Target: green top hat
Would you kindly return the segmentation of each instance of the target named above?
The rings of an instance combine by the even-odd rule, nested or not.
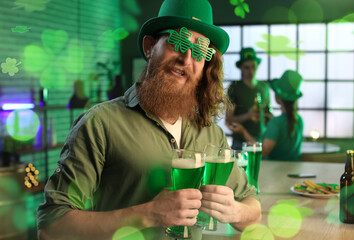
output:
[[[300,91],[300,86],[303,79],[301,75],[295,71],[290,70],[286,70],[283,74],[280,79],[273,79],[270,83],[271,88],[275,91],[276,95],[277,95],[282,99],[290,101],[294,101],[301,97],[303,95]]]
[[[160,9],[158,16],[150,19],[144,23],[140,30],[138,40],[138,47],[141,55],[145,58],[142,45],[143,37],[146,35],[152,35],[166,29],[170,29],[184,27],[202,34],[208,38],[222,54],[225,53],[229,45],[229,36],[224,30],[214,25],[213,22],[212,9],[210,3],[206,0],[165,0]]]
[[[258,65],[260,64],[261,60],[260,58],[257,58],[255,50],[252,48],[242,48],[240,54],[240,60],[236,62],[236,66],[239,68],[242,63],[242,62],[247,61],[256,61]]]

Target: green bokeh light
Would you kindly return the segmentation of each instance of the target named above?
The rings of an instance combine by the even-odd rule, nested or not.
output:
[[[167,178],[166,173],[162,167],[158,167],[154,169],[149,173],[149,174],[147,182],[147,188],[152,196],[154,196],[158,194],[163,188],[167,186]]]
[[[10,113],[6,120],[6,129],[9,135],[13,138],[19,141],[26,141],[31,139],[35,137],[39,128],[40,124],[40,122],[39,118],[37,114],[31,110],[17,110]]]
[[[112,240],[143,240],[145,239],[142,233],[137,229],[133,227],[127,226],[119,229],[115,232],[112,238]]]
[[[54,54],[58,54],[61,50],[63,50],[66,45],[68,41],[68,34],[66,31],[62,30],[55,30],[47,29],[42,32],[41,37],[43,45],[47,50],[53,52]]]
[[[277,236],[284,238],[290,238],[296,235],[300,230],[303,218],[299,210],[295,207],[291,205],[285,204],[279,204],[271,207],[270,212],[268,216],[268,223],[269,227],[273,233]]]
[[[245,228],[241,235],[241,240],[274,240],[274,237],[272,233],[269,228],[262,224],[252,224],[254,225],[250,225]]]
[[[289,15],[289,22],[292,23],[298,23],[298,20],[301,20],[301,22],[323,22],[323,16],[324,16],[322,7],[321,6],[317,1],[313,0],[299,0],[295,2],[294,2],[290,8],[290,10],[294,12],[295,15]]]
[[[20,231],[23,231],[27,229],[28,228],[27,223],[27,217],[26,210],[25,206],[16,206],[13,212],[12,218],[13,224],[16,229]]]
[[[297,18],[294,12],[291,10],[285,7],[281,6],[275,6],[266,11],[262,17],[262,22],[265,23],[274,23],[283,22],[285,18],[286,19],[297,19]]]

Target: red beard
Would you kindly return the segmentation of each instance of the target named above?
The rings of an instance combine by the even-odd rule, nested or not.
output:
[[[141,84],[138,87],[138,96],[140,104],[145,110],[149,111],[162,118],[171,118],[176,119],[180,116],[187,119],[192,120],[195,118],[197,105],[196,94],[196,88],[201,76],[199,78],[195,77],[189,69],[184,68],[185,75],[187,78],[185,84],[182,88],[178,87],[173,76],[168,73],[176,66],[178,60],[174,60],[164,63],[160,63],[151,59],[148,64],[145,76],[141,76],[140,80]]]

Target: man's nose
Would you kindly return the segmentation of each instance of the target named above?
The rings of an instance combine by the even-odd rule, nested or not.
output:
[[[194,60],[192,56],[192,52],[191,49],[189,49],[185,52],[180,54],[180,58],[183,63],[183,65],[191,65],[193,61]]]

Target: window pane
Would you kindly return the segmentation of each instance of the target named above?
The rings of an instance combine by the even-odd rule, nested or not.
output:
[[[227,48],[227,52],[239,52],[241,49],[241,33],[240,29],[242,29],[238,26],[219,26],[223,29],[229,34],[230,40],[230,44],[228,50]]]
[[[268,33],[268,27],[265,25],[258,25],[254,26],[245,26],[243,29],[243,46],[246,47],[252,47],[256,50],[254,51],[267,51],[268,49],[268,40],[263,38],[262,35]],[[266,47],[267,48],[261,48],[257,46],[256,45],[257,42],[264,42]]]
[[[266,54],[257,53],[257,57],[262,59],[262,60],[258,68],[256,75],[256,79],[259,80],[268,80],[268,55]]]
[[[329,82],[328,85],[328,103],[327,101],[328,108],[338,109],[353,109],[354,107],[353,101],[354,97],[353,88],[354,90],[354,83],[352,82]]]
[[[337,138],[352,138],[353,136],[353,123],[354,121],[353,116],[353,112],[347,111],[328,111],[327,114],[327,137],[332,138],[330,137]]]
[[[299,43],[300,41],[299,48],[302,50],[312,50],[310,51],[319,50],[325,50],[326,30],[325,24],[300,24],[299,27]]]
[[[270,62],[271,70],[270,75],[271,79],[276,78],[280,78],[285,71],[288,70],[292,70],[296,69],[296,61],[292,60],[288,58],[283,55],[276,57],[271,57]]]
[[[354,73],[353,69],[354,63],[354,53],[329,53],[328,56],[328,79],[331,80],[353,80],[354,78]]]
[[[224,54],[223,56],[224,62],[223,60],[224,74],[224,79],[231,80],[229,79],[237,80],[241,79],[241,74],[239,70],[236,66],[236,61],[240,60],[239,59],[239,54]]]
[[[324,80],[325,76],[325,54],[323,53],[306,53],[306,55],[301,57],[299,61],[299,72],[305,80]]]
[[[324,137],[324,111],[314,111],[300,110],[298,111],[299,115],[303,118],[304,123],[304,127],[303,136],[306,137],[310,137],[310,132],[313,130],[319,131],[320,137]]]
[[[270,30],[271,36],[272,34],[271,43],[271,51],[294,51],[296,50],[294,46],[296,45],[296,26],[294,25],[272,25]],[[284,42],[284,37],[290,41],[288,42]]]
[[[322,108],[323,110],[325,103],[325,83],[323,82],[307,82],[303,81],[301,85],[300,89],[303,95],[298,101],[298,108]]]
[[[223,130],[226,134],[232,134],[231,130],[228,129],[225,124],[225,115],[224,113],[221,117],[220,115],[221,119],[217,123]],[[227,93],[227,91],[230,85],[233,81],[225,81],[224,80],[223,85],[225,92],[226,95]]]
[[[332,23],[328,24],[328,49],[329,51],[340,50],[354,50],[354,33],[353,35],[354,27],[354,23]]]

